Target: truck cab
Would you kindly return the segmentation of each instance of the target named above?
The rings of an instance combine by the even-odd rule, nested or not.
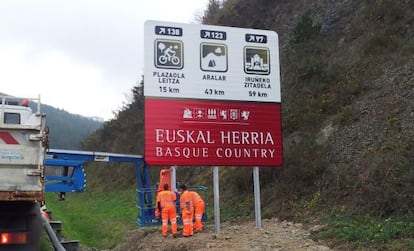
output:
[[[28,124],[28,121],[30,117],[33,113],[31,108],[24,106],[9,105],[5,104],[4,106],[3,119],[3,123],[6,124],[15,125]]]
[[[48,130],[45,126],[45,115],[40,112],[40,98],[34,99],[19,98],[0,95],[0,250],[38,250],[39,246],[41,226],[41,220],[39,203],[44,202],[44,157],[48,143]],[[34,113],[29,106],[29,102],[37,103],[37,109]]]

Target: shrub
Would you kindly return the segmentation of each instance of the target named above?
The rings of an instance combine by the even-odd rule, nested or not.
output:
[[[305,42],[312,39],[316,38],[320,36],[321,24],[317,23],[318,24],[314,24],[309,11],[308,11],[304,13],[294,29],[294,35],[291,41],[292,44],[296,44]]]
[[[325,238],[331,241],[338,247],[346,248],[359,249],[363,247],[374,250],[380,249],[383,250],[411,250],[414,246],[414,241],[411,239],[414,234],[414,222],[412,219],[402,218],[393,218],[379,219],[371,216],[352,213],[346,213],[342,211],[334,211],[328,216],[323,218],[324,227],[317,232],[312,234],[317,238]],[[393,249],[397,243],[398,243],[398,249]]]
[[[398,36],[387,34],[389,33],[383,32],[378,32],[376,33],[370,34],[370,35],[363,45],[363,50],[364,54],[369,55],[380,55],[385,53],[386,52],[391,52],[395,51],[400,48],[401,41],[400,40]]]

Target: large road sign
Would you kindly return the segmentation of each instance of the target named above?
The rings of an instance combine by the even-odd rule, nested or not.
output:
[[[225,165],[256,166],[280,166],[282,162],[281,108],[278,36],[272,31],[215,26],[147,21],[145,25],[145,59],[144,82],[145,108],[145,157],[148,164],[185,165]]]

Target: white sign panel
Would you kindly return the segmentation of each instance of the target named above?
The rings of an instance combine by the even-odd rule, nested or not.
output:
[[[146,21],[145,26],[145,48],[144,93],[146,97],[182,98],[266,102],[281,103],[280,82],[278,36],[274,31],[191,24],[174,23],[155,21]]]

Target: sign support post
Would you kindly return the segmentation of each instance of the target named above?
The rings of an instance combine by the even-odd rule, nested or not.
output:
[[[220,229],[220,216],[219,197],[219,175],[218,166],[214,166],[213,173],[214,199],[214,210],[215,228],[215,232],[218,233],[219,233]]]
[[[255,208],[255,212],[256,228],[260,229],[261,227],[261,210],[260,191],[260,186],[259,171],[259,167],[255,166],[254,168],[253,166],[253,172],[254,190],[254,194]]]
[[[175,192],[177,191],[176,184],[176,166],[172,166],[170,167],[171,173],[171,191]]]

